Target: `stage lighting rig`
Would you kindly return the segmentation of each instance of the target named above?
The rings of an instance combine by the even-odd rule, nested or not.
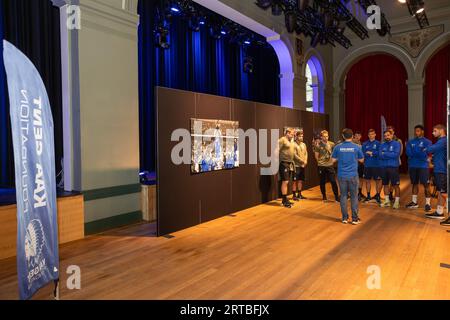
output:
[[[243,61],[243,72],[249,74],[253,74],[254,70],[254,62],[253,57],[249,56],[246,56]]]
[[[202,26],[206,27],[212,37],[217,40],[222,39],[227,39],[231,43],[236,43],[241,46],[267,46],[267,42],[264,37],[256,35],[249,30],[242,26],[199,5],[192,0],[151,0],[158,2],[155,13],[155,28],[154,32],[157,46],[166,49],[170,49],[170,43],[169,39],[171,21],[175,16],[186,21],[190,30],[194,32],[200,31]],[[264,6],[275,4],[277,3],[282,6],[282,10],[286,10],[281,0],[274,1],[272,0],[258,0],[257,4]]]
[[[411,16],[415,17],[421,29],[429,26],[429,22],[425,11],[425,4],[423,0],[406,0],[406,3],[408,7],[409,13],[410,11]]]
[[[156,45],[161,48],[164,49],[169,49],[170,47],[170,43],[168,39],[169,34],[169,30],[165,27],[161,25],[161,26],[158,27],[155,32],[155,37]]]
[[[351,45],[351,41],[343,34],[346,28],[352,30],[359,38],[363,40],[369,37],[368,31],[347,8],[344,1],[340,0],[257,0],[256,5],[265,10],[272,8],[273,15],[278,15],[284,12],[287,31],[291,33],[295,31],[298,35],[302,34],[313,38],[311,42],[313,46],[320,44],[329,44],[334,45],[335,42],[348,49]],[[381,13],[381,30],[376,31],[383,36],[390,33],[391,28],[384,14],[385,13]],[[376,0],[358,0],[359,5],[366,11],[370,5],[376,5]],[[409,0],[412,1],[424,1],[422,0]]]
[[[280,14],[280,9],[284,12],[287,31],[291,33],[295,31],[298,35],[303,34],[312,38],[311,43],[313,47],[319,44],[323,45],[328,43],[334,46],[336,42],[347,48],[351,46],[351,42],[344,36],[345,24],[363,39],[367,36],[367,32],[364,28],[352,15],[340,0],[279,0],[275,1],[259,0],[256,3],[259,7],[266,10],[272,8],[273,13],[277,15]]]

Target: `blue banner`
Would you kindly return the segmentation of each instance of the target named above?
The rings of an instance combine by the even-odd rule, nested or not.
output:
[[[381,139],[380,139],[383,143],[384,141],[384,133],[387,129],[387,126],[386,121],[384,116],[381,116]]]
[[[10,107],[15,166],[17,209],[17,264],[20,299],[30,299],[35,292],[50,282],[59,279],[58,227],[57,223],[56,190],[53,120],[47,93],[43,82],[38,72],[30,60],[19,50],[7,41],[3,41],[4,47],[3,53],[9,93]]]

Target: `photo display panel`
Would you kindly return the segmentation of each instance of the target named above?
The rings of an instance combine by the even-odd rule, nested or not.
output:
[[[239,138],[238,131],[239,125],[239,121],[234,121],[210,119],[197,119],[191,118],[191,138],[192,150],[191,173],[195,174],[221,170],[231,169],[239,167],[239,152],[238,148]]]

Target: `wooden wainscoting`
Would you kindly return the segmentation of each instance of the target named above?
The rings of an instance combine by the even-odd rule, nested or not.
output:
[[[82,195],[58,198],[57,202],[58,216],[58,231],[59,243],[61,244],[84,238],[84,201]],[[17,209],[16,205],[11,205],[7,206],[0,206],[0,259],[12,257],[16,255],[17,219]]]

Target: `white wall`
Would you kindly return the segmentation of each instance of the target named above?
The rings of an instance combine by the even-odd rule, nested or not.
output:
[[[94,201],[87,199],[85,203],[85,223],[123,214],[140,211],[139,193],[127,193],[114,196],[108,195],[112,187],[120,193],[127,189],[122,187],[139,184],[139,117],[138,94],[138,48],[137,35],[138,17],[136,13],[136,1],[108,0],[80,0],[81,16],[81,29],[77,33],[78,37],[79,95],[79,119],[73,124],[79,127],[79,139],[74,139],[74,150],[78,150],[80,159],[79,167],[75,169],[74,177],[80,181],[79,189],[87,195],[96,193]]]

